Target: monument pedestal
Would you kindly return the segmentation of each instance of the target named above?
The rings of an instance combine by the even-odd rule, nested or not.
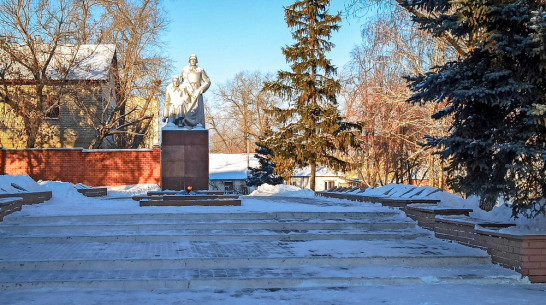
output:
[[[208,190],[209,186],[209,155],[208,130],[204,129],[196,130],[174,129],[162,129],[161,159],[161,186],[162,190],[185,190],[187,186],[192,186],[193,190]]]

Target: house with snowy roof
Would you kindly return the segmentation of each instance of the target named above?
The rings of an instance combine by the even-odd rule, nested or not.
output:
[[[333,188],[339,186],[344,186],[348,185],[348,179],[343,173],[335,171],[323,166],[317,166],[316,173],[315,187],[315,191],[322,191]],[[289,179],[288,184],[299,187],[303,189],[310,188],[311,170],[309,166],[303,168],[295,170]]]
[[[253,154],[229,154],[211,153],[209,156],[209,189],[223,191],[245,194],[251,191],[245,182],[248,175],[248,167],[258,167],[259,163]],[[317,168],[316,181],[316,191],[321,191],[342,185],[348,185],[348,180],[345,175],[327,168],[318,166]],[[299,187],[305,189],[310,187],[310,167],[300,169],[296,169],[287,184]]]
[[[101,116],[108,116],[112,114],[116,104],[117,73],[116,48],[114,44],[103,44],[99,45],[67,45],[57,46],[52,56],[47,59],[49,53],[44,51],[42,57],[37,56],[38,61],[49,59],[49,63],[44,70],[39,72],[39,79],[45,80],[41,97],[44,118],[36,142],[36,147],[49,148],[56,148],[89,147],[96,135],[96,129]],[[37,81],[36,71],[34,71],[21,61],[13,61],[14,54],[7,54],[5,50],[0,50],[0,81],[2,89],[9,92],[1,92],[0,96],[4,98],[9,95],[20,100],[25,99],[25,94],[14,95],[12,91],[23,92],[28,91],[27,97],[34,94]],[[8,103],[0,101],[0,147],[9,148],[25,148],[25,135],[22,115]],[[29,53],[29,48],[21,46],[13,52],[22,54]]]
[[[231,154],[211,153],[209,156],[209,189],[244,194],[248,194],[249,190],[245,182],[248,174],[248,167],[255,167],[259,166],[258,160],[254,156],[254,154]]]

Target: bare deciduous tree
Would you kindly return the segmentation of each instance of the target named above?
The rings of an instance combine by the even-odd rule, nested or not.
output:
[[[256,72],[238,72],[234,78],[219,86],[216,95],[219,103],[209,119],[209,122],[215,132],[212,149],[213,151],[242,152],[253,152],[255,147],[255,142],[258,141],[258,137],[264,134],[266,129],[270,127],[273,123],[270,116],[267,111],[277,105],[279,101],[269,93],[262,91],[263,83],[268,77]]]
[[[414,17],[419,18],[437,16],[442,13],[432,10],[430,10],[424,2],[421,9],[406,5],[406,0],[349,0],[346,6],[347,11],[355,15],[362,15],[375,9],[376,13],[384,18],[388,18],[388,15],[395,15],[399,14],[398,9],[404,9],[407,14]],[[460,39],[449,33],[442,33],[441,37],[450,47],[454,49],[459,56],[466,54],[473,44],[472,41],[478,37],[469,37],[465,40]]]
[[[431,115],[438,109],[408,104],[406,100],[411,94],[403,77],[423,72],[453,56],[453,52],[442,39],[435,39],[416,29],[412,28],[408,13],[399,8],[390,15],[380,15],[363,29],[364,44],[353,51],[351,61],[345,72],[344,87],[342,93],[346,103],[346,114],[349,119],[363,122],[362,146],[360,151],[354,151],[353,160],[362,165],[358,170],[359,177],[367,185],[372,186],[392,183],[411,182],[411,179],[428,177],[431,185],[442,186],[443,180],[441,166],[437,157],[433,156],[431,151],[425,151],[420,144],[426,134],[440,134],[446,131],[447,126],[431,119]]]
[[[104,8],[105,12],[101,19],[103,26],[103,42],[115,44],[119,55],[116,79],[117,85],[115,98],[108,101],[108,106],[114,108],[113,115],[108,115],[106,108],[97,125],[97,137],[92,145],[93,148],[99,148],[105,138],[112,135],[117,136],[115,146],[122,148],[137,148],[142,144],[143,136],[148,130],[157,111],[150,111],[151,104],[158,101],[157,94],[163,80],[167,79],[168,71],[168,59],[160,51],[161,44],[160,35],[167,25],[157,0],[141,0],[137,1],[121,0],[97,0],[100,6]]]
[[[79,44],[76,35],[82,29],[78,17],[81,11],[72,5],[73,1],[63,0],[53,3],[49,1],[19,0],[5,0],[0,2],[0,79],[1,83],[0,94],[0,102],[9,107],[17,117],[22,118],[26,147],[36,147],[39,130],[48,112],[54,107],[58,107],[58,101],[51,103],[47,100],[46,87],[54,84],[58,94],[62,94],[65,82],[70,76],[70,72],[78,64],[76,60]]]

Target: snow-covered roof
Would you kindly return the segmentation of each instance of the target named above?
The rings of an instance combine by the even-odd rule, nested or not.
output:
[[[247,154],[221,154],[211,153],[209,156],[209,179],[214,180],[239,180],[247,178]],[[258,160],[254,157],[254,153],[249,155],[250,161],[250,167],[255,167],[259,166]]]
[[[230,180],[247,179],[247,154],[231,154],[211,153],[209,156],[209,179],[214,180]],[[344,177],[345,175],[322,166],[317,166],[316,177]],[[292,177],[309,177],[311,172],[309,166],[304,168],[295,170]],[[250,167],[255,167],[259,166],[259,162],[254,156],[254,154],[250,154]]]
[[[58,46],[52,59],[46,71],[47,77],[53,80],[59,80],[64,79],[66,69],[68,69],[67,80],[97,80],[99,81],[108,80],[110,68],[115,55],[116,49],[115,44],[101,44],[99,45],[68,45]],[[9,64],[7,54],[0,54],[0,58],[2,58],[3,64],[9,70],[5,78],[13,80],[29,80],[33,79],[31,71],[24,67],[19,63]],[[20,46],[18,52],[23,54],[28,51],[28,47]],[[47,50],[42,53],[41,60],[45,60],[48,54]]]
[[[319,177],[342,177],[346,176],[343,173],[337,172],[326,167],[322,166],[317,166],[316,172],[316,176]],[[309,166],[299,169],[295,169],[293,175],[292,173],[292,177],[310,177],[311,175],[311,168]]]

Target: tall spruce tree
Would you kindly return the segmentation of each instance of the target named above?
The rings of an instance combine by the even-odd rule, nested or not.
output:
[[[277,185],[283,183],[283,178],[275,173],[275,169],[276,165],[274,161],[274,154],[273,150],[269,149],[265,144],[261,142],[256,142],[257,147],[255,151],[257,153],[254,155],[258,160],[259,166],[255,168],[249,168],[249,176],[245,181],[248,186],[259,186],[266,183],[272,185]]]
[[[405,1],[404,5],[434,12],[434,18],[415,18],[421,27],[438,36],[447,33],[468,42],[469,51],[455,62],[451,62],[423,75],[408,79],[415,93],[409,101],[420,103],[447,103],[446,107],[433,116],[438,119],[451,116],[455,119],[446,138],[429,138],[428,144],[440,148],[441,156],[448,160],[449,185],[456,191],[480,196],[480,208],[490,211],[499,197],[512,201],[513,215],[535,216],[545,212],[546,196],[546,60],[544,0],[470,0],[452,1],[442,0],[438,1]]]
[[[296,166],[310,166],[311,172],[310,189],[315,190],[316,164],[324,164],[337,169],[344,169],[349,164],[333,155],[337,151],[346,151],[348,147],[357,145],[356,138],[351,131],[356,125],[343,122],[337,107],[336,95],[340,89],[340,83],[332,77],[336,74],[336,69],[326,57],[325,53],[331,50],[335,45],[329,41],[332,31],[336,31],[340,28],[341,14],[331,15],[328,10],[330,0],[300,0],[285,8],[285,19],[288,27],[292,28],[292,37],[296,41],[293,45],[284,47],[282,51],[291,68],[291,72],[279,70],[276,81],[266,83],[265,88],[288,101],[288,108],[277,108],[272,111],[280,123],[280,128],[265,140],[267,144],[281,160],[293,160]]]

